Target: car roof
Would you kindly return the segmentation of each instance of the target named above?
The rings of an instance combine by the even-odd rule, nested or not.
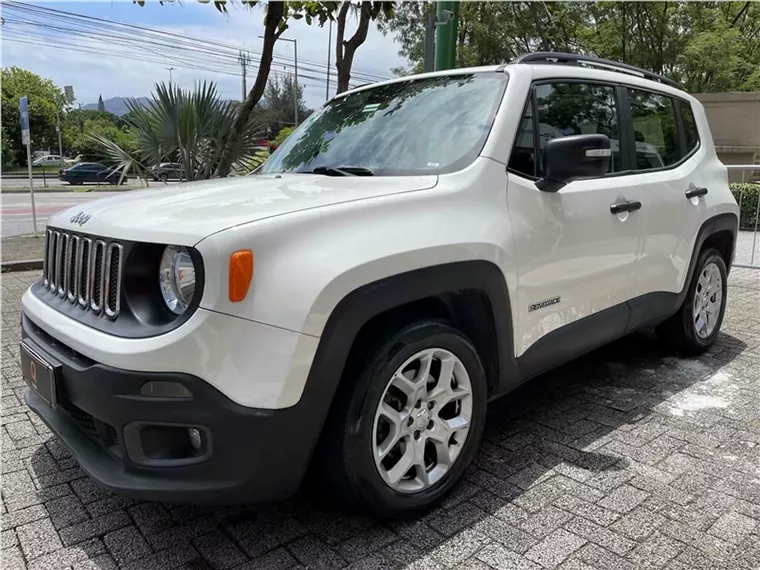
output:
[[[402,82],[414,79],[459,75],[469,73],[482,73],[493,72],[508,73],[519,68],[529,69],[535,80],[555,78],[576,79],[586,79],[623,84],[666,93],[698,103],[698,100],[694,98],[684,91],[664,82],[646,78],[643,74],[655,75],[642,70],[642,76],[634,75],[635,71],[628,69],[613,70],[610,66],[600,67],[590,67],[583,65],[565,63],[543,62],[528,62],[453,69],[404,76],[380,82],[364,85],[336,95],[333,99],[379,86]],[[582,63],[589,63],[584,60]]]

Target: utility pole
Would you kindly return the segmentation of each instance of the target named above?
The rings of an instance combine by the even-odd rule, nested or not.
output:
[[[172,71],[176,68],[172,67],[171,67],[164,68],[169,71],[169,84],[171,87],[172,81]]]
[[[425,29],[424,44],[423,72],[430,72],[434,71],[435,50],[435,40],[437,16],[436,16],[435,12],[431,12],[428,16]]]
[[[247,52],[242,51],[244,50],[239,50],[238,62],[240,63],[242,72],[242,100],[245,101],[248,92],[246,78],[247,80],[247,65],[251,63],[250,57]]]
[[[331,37],[332,27],[332,19],[329,23],[328,40],[327,72],[326,85],[326,102],[329,98],[330,78],[331,53],[332,53]]]
[[[458,25],[459,1],[441,1],[437,3],[437,25],[435,47],[435,70],[446,70],[455,68]]]

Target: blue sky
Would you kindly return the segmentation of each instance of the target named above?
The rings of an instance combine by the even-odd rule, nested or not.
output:
[[[191,87],[196,80],[214,80],[224,96],[239,98],[241,93],[241,77],[204,69],[182,68],[172,55],[156,50],[134,50],[135,55],[148,52],[148,56],[158,62],[149,62],[102,53],[103,43],[92,44],[73,38],[69,40],[98,53],[84,53],[65,49],[53,42],[46,46],[32,45],[9,41],[20,28],[26,33],[37,34],[36,28],[5,25],[2,44],[2,65],[23,67],[52,80],[59,86],[73,85],[78,104],[94,103],[100,94],[105,99],[116,96],[141,96],[149,94],[155,82],[168,80],[168,71],[164,68],[174,66],[173,80],[184,87]],[[204,5],[192,0],[181,3],[164,2],[163,6],[149,0],[142,8],[131,1],[101,1],[85,2],[32,2],[38,6],[163,30],[252,50],[260,50],[263,31],[263,8],[250,10],[239,5],[229,6],[229,15],[220,14],[211,4]],[[314,108],[325,100],[324,70],[306,72],[307,62],[325,65],[327,61],[328,29],[291,20],[283,37],[298,40],[299,64],[307,105]],[[406,63],[397,53],[399,48],[391,36],[383,36],[372,24],[366,43],[357,52],[354,65],[356,71],[391,77],[390,69]],[[293,47],[292,42],[278,42],[274,53],[292,63]],[[134,52],[119,44],[107,47],[113,51],[128,55]],[[291,73],[291,69],[275,64],[272,70],[277,73]],[[355,19],[350,19],[346,35],[353,33],[356,23]],[[4,17],[20,17],[5,9]],[[248,88],[252,85],[254,71],[249,73]],[[252,53],[252,62],[255,66],[259,57]],[[311,74],[313,78],[303,78],[304,73]]]

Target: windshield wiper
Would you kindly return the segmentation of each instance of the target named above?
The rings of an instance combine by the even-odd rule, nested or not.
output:
[[[342,166],[338,167],[324,166],[318,166],[309,172],[315,174],[321,174],[331,176],[373,176],[374,172],[371,170],[363,167],[355,166]]]

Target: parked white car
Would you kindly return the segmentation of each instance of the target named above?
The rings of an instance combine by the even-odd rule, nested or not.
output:
[[[60,155],[46,155],[36,159],[32,161],[32,166],[41,166],[52,165],[52,166],[61,164],[61,159]]]
[[[400,78],[340,94],[310,116],[254,175],[128,193],[71,208],[49,219],[44,275],[23,296],[21,359],[31,407],[76,456],[84,470],[108,489],[142,498],[187,502],[244,502],[281,499],[294,493],[311,463],[338,496],[386,517],[430,508],[455,486],[475,454],[483,430],[486,403],[545,371],[642,327],[656,326],[664,340],[689,353],[708,349],[720,331],[737,234],[738,208],[730,192],[726,169],[718,160],[702,105],[667,79],[614,62],[564,54],[527,55],[508,65],[456,70]]]

